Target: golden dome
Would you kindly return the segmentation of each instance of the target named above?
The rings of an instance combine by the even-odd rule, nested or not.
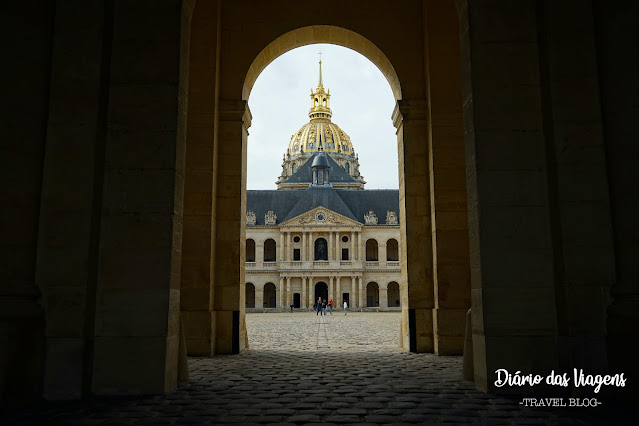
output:
[[[288,153],[292,156],[303,154],[311,155],[321,147],[325,152],[332,153],[339,153],[354,157],[355,153],[349,136],[338,126],[327,119],[314,119],[306,124],[297,132],[291,138],[288,148]]]
[[[354,157],[355,153],[349,137],[346,133],[335,124],[331,122],[332,113],[330,107],[330,91],[326,91],[323,86],[321,65],[322,65],[321,59],[319,62],[319,74],[318,85],[315,91],[311,90],[311,107],[309,111],[310,122],[306,124],[296,133],[292,135],[288,148],[288,154],[292,156],[301,155],[309,156],[321,148],[328,153],[339,154]]]
[[[331,121],[332,113],[330,107],[330,91],[324,89],[322,78],[321,61],[320,59],[318,85],[315,90],[311,89],[311,107],[308,114],[311,120],[291,136],[287,151],[284,155],[282,166],[282,172],[277,181],[278,189],[299,189],[297,186],[291,184],[289,188],[286,183],[313,154],[321,150],[326,153],[355,181],[342,187],[349,189],[363,189],[365,182],[359,171],[359,162],[349,136],[338,126]]]

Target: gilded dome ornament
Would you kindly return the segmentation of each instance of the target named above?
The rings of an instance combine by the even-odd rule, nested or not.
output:
[[[330,91],[324,88],[322,74],[322,62],[320,59],[318,83],[316,90],[311,89],[311,107],[308,113],[310,120],[291,136],[287,151],[291,155],[284,160],[283,170],[292,171],[291,162],[298,162],[298,169],[316,152],[322,150],[328,154],[339,164],[352,163],[347,172],[356,181],[351,185],[351,189],[363,189],[365,182],[363,178],[359,173],[358,161],[349,136],[336,124],[332,120],[332,112],[330,108]],[[283,173],[276,182],[279,189],[289,179],[290,175]]]

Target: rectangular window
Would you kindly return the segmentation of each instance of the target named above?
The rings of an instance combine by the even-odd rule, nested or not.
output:
[[[294,249],[293,254],[293,260],[296,261],[300,261],[301,258],[300,249]]]
[[[342,251],[342,260],[346,261],[349,260],[349,249],[347,248],[343,248]]]

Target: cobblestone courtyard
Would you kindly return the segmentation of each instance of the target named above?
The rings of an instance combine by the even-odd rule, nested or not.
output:
[[[250,349],[239,355],[190,359],[191,381],[169,395],[140,398],[97,399],[71,403],[44,404],[34,409],[13,414],[4,424],[79,424],[86,425],[135,424],[177,424],[280,423],[299,424],[323,422],[340,424],[347,423],[415,423],[426,424],[478,422],[488,424],[587,424],[593,422],[592,418],[583,421],[585,412],[564,412],[522,408],[515,399],[500,398],[477,391],[471,383],[461,379],[461,357],[439,357],[428,354],[411,354],[398,349],[400,313],[381,313],[335,312],[333,316],[321,317],[309,312],[247,314]],[[598,417],[597,423],[608,424],[619,422],[614,419]],[[582,420],[566,416],[580,415]]]

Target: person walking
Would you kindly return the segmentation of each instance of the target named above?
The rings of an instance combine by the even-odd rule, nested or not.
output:
[[[322,304],[322,300],[320,296],[316,304],[316,316],[321,314]]]
[[[344,300],[343,306],[344,310],[344,313],[346,316],[347,312],[348,304],[346,300]]]
[[[322,302],[322,307],[323,315],[326,316],[327,303],[326,299],[323,299]]]
[[[328,304],[330,312],[330,315],[332,315],[333,305],[333,299],[330,299],[329,303]]]

